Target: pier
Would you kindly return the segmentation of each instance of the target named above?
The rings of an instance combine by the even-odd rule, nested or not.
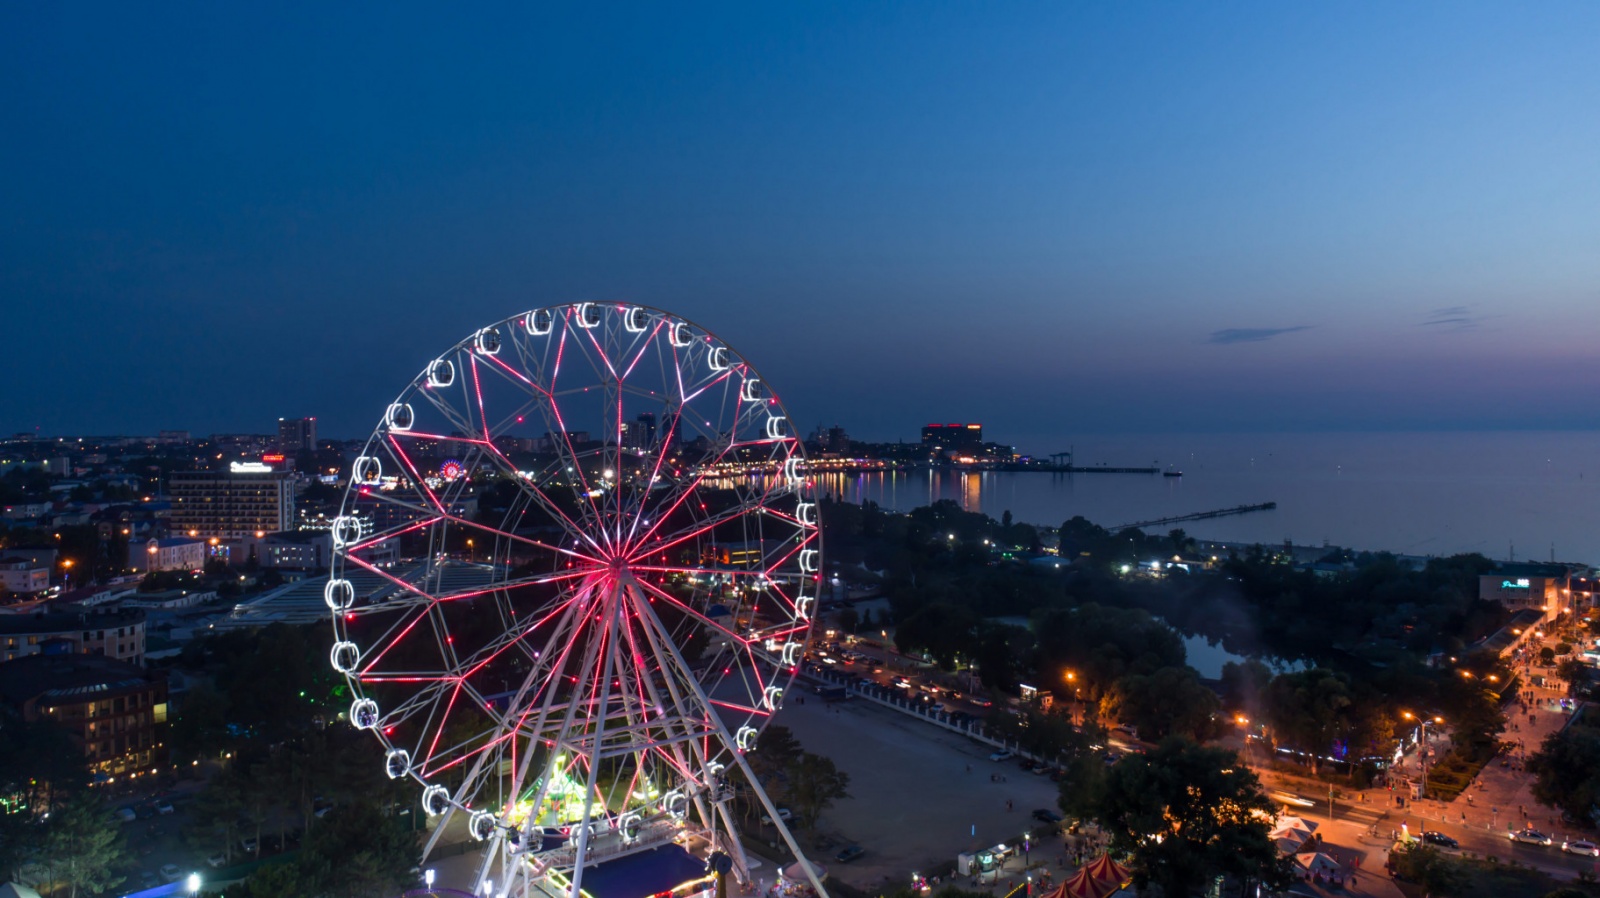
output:
[[[1263,503],[1237,506],[1227,508],[1143,521],[1119,525],[1107,529],[1113,532],[1131,529],[1139,529],[1170,524],[1201,520],[1244,514],[1258,511],[1275,510],[1276,501]]]

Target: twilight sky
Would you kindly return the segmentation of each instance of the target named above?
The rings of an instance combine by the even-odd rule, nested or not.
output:
[[[758,365],[800,423],[839,422],[861,437],[912,438],[925,420],[984,420],[991,438],[1115,431],[1598,427],[1600,418],[1600,6],[1593,3],[803,3],[506,5],[400,4],[9,4],[0,9],[0,300],[6,377],[0,432],[270,431],[279,415],[317,414],[327,436],[362,436],[422,363],[480,325],[550,301],[621,298],[669,309],[708,326]]]

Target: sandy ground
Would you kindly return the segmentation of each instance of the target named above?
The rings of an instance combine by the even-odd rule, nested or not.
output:
[[[834,875],[856,886],[871,887],[954,859],[959,852],[1019,841],[1024,832],[1041,828],[1030,816],[1034,808],[1056,809],[1057,786],[1046,777],[1027,774],[1013,761],[992,763],[987,757],[992,748],[869,702],[858,700],[829,705],[808,696],[805,705],[789,700],[773,723],[789,727],[806,750],[828,757],[851,777],[850,798],[837,803],[819,822],[819,835],[842,845],[853,841],[867,849],[864,857],[844,865],[831,860],[838,848],[812,852],[818,838],[801,836],[801,845]],[[1004,782],[991,781],[991,776],[1004,776]]]

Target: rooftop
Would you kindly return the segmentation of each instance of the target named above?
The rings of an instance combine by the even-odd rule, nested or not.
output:
[[[155,676],[140,666],[97,655],[70,654],[40,655],[27,656],[0,665],[0,696],[9,704],[20,705],[39,697],[66,698],[150,683]]]

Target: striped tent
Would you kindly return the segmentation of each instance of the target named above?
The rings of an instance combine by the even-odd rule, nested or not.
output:
[[[1081,869],[1056,889],[1046,894],[1041,898],[1107,898],[1120,890],[1128,883],[1130,876],[1128,869],[1110,859],[1108,855],[1102,855]]]

